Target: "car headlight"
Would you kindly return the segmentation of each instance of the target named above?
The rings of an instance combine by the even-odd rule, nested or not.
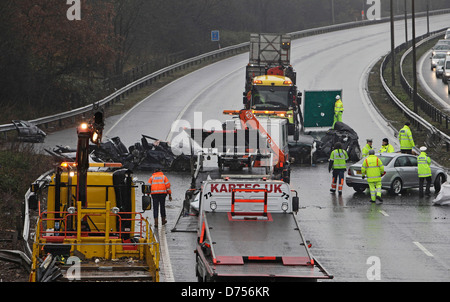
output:
[[[285,213],[288,209],[288,203],[287,202],[283,202],[281,206],[281,208]]]
[[[212,211],[215,211],[217,207],[217,205],[215,201],[211,201],[210,203],[210,207]]]

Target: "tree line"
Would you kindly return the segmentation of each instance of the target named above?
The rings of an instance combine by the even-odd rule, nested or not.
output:
[[[0,123],[9,123],[11,119],[30,119],[49,114],[72,109],[94,102],[108,94],[100,83],[105,79],[118,75],[135,66],[154,61],[159,62],[169,54],[183,59],[222,47],[247,41],[250,32],[291,32],[336,23],[360,21],[363,13],[372,5],[365,0],[197,0],[100,0],[96,1],[80,0],[81,20],[70,21],[66,15],[69,5],[60,0],[1,0],[0,5],[0,54],[0,102],[3,108]],[[449,0],[415,0],[416,11],[425,11],[427,6],[431,9],[450,8]],[[403,14],[405,1],[410,12],[411,0],[394,0],[395,14]],[[381,1],[382,16],[389,16],[389,1]],[[220,42],[212,42],[210,36],[212,30],[220,30]]]

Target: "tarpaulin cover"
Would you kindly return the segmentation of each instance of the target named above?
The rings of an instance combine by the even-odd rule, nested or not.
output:
[[[448,182],[446,182],[441,185],[441,189],[439,193],[435,199],[433,201],[433,205],[450,205],[450,183]]]

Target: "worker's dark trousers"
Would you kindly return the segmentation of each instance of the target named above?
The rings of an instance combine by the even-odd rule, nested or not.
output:
[[[331,191],[334,192],[336,191],[336,182],[338,185],[338,192],[342,192],[344,180],[344,176],[346,169],[334,169],[332,173],[333,176],[331,186]]]
[[[425,193],[428,194],[430,194],[431,180],[431,176],[427,176],[429,177],[419,177],[419,196],[423,196],[423,187],[425,179],[427,181]]]
[[[152,194],[153,206],[153,216],[154,218],[158,218],[158,212],[160,208],[160,213],[162,218],[164,219],[166,217],[165,204],[166,194]]]

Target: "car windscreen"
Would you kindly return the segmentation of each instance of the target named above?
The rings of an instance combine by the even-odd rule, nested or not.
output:
[[[437,53],[432,57],[435,59],[439,59],[444,58],[446,57],[446,53]]]
[[[445,66],[446,69],[450,69],[450,61],[446,61]]]
[[[436,50],[447,50],[449,49],[449,45],[447,44],[440,44],[438,45],[437,45],[433,48]]]

